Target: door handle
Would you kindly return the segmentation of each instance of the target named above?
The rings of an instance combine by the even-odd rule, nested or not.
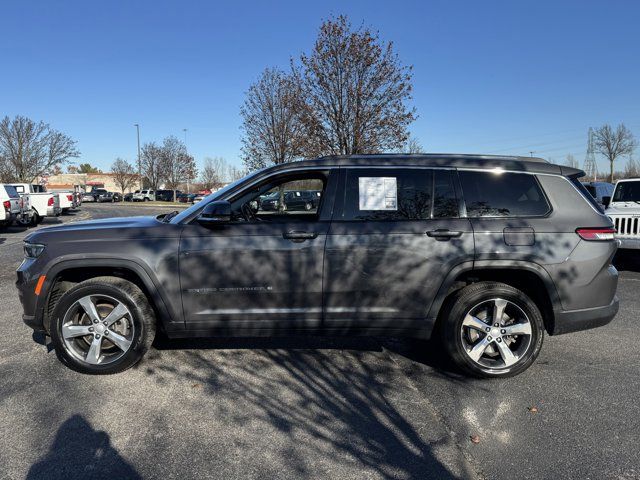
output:
[[[434,230],[425,232],[430,237],[434,238],[437,240],[444,241],[448,240],[452,238],[457,238],[461,236],[463,232],[459,231],[453,231],[446,229],[438,229]]]
[[[291,231],[283,233],[283,238],[291,240],[295,242],[302,242],[306,240],[315,238],[319,235],[315,232],[295,231]]]

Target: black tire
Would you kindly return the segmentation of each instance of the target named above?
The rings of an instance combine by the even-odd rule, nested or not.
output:
[[[79,283],[64,293],[55,306],[51,320],[50,331],[52,342],[59,360],[68,367],[78,372],[90,374],[112,374],[121,372],[131,367],[140,361],[153,342],[155,336],[156,324],[155,314],[145,295],[138,286],[126,280],[114,277],[98,277]],[[129,310],[134,327],[130,347],[121,358],[105,365],[88,363],[75,357],[68,349],[62,336],[62,326],[66,312],[80,299],[88,295],[103,295],[111,297],[124,304]]]
[[[44,217],[39,215],[36,213],[35,217],[36,219],[36,225],[41,224],[44,218]]]
[[[534,302],[523,292],[513,287],[503,283],[486,281],[475,283],[457,291],[444,303],[438,324],[438,333],[445,351],[454,363],[458,367],[465,373],[475,377],[485,378],[508,377],[519,374],[531,366],[537,357],[542,347],[544,335],[544,324],[540,311]],[[501,366],[497,365],[493,367],[482,365],[472,359],[465,348],[464,343],[466,338],[463,332],[463,322],[468,313],[476,307],[481,308],[485,304],[489,304],[494,299],[504,299],[514,307],[526,315],[531,331],[526,349],[517,356],[517,361],[509,366]],[[526,342],[527,335],[519,336],[493,338],[493,344],[492,349],[497,353],[496,364],[502,357],[496,342],[506,338],[517,346],[518,342]],[[492,339],[491,333],[477,335],[486,335],[486,339]],[[493,319],[487,323],[487,327],[492,328]],[[505,340],[502,346],[509,348]],[[485,357],[483,353],[482,361],[486,362]],[[521,343],[521,348],[525,348],[525,344]],[[488,362],[495,361],[489,358]]]

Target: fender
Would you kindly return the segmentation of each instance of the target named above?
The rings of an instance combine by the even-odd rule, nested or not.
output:
[[[167,330],[184,330],[184,322],[182,315],[175,312],[163,288],[149,267],[132,258],[114,258],[97,255],[89,256],[85,255],[80,256],[66,255],[55,260],[49,264],[43,273],[47,276],[40,295],[37,297],[36,308],[36,314],[43,315],[45,304],[48,298],[50,289],[55,278],[64,271],[75,268],[83,268],[92,267],[130,270],[138,276],[151,296],[151,300],[156,308],[160,320]]]
[[[427,318],[432,319],[436,319],[449,290],[458,276],[464,273],[477,271],[496,270],[522,270],[530,272],[536,275],[544,284],[552,306],[554,316],[560,305],[560,298],[554,283],[546,270],[540,265],[533,262],[517,260],[475,260],[461,263],[452,268],[441,285],[430,307]]]

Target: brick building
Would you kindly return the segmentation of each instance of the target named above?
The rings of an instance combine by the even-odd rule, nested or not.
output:
[[[94,188],[103,188],[108,191],[121,192],[120,187],[115,182],[113,173],[64,173],[42,178],[43,182],[49,190],[73,190],[77,187],[86,192],[90,191]],[[133,187],[125,191],[125,193],[139,189],[141,188],[138,180]]]

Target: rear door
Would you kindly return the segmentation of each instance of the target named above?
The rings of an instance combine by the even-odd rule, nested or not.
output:
[[[330,331],[363,331],[367,333],[379,333],[390,330],[411,333],[424,329],[429,330],[432,325],[426,318],[430,306],[447,273],[454,265],[473,258],[474,248],[472,229],[469,220],[460,217],[460,204],[456,190],[455,172],[451,170],[435,170],[423,168],[357,168],[342,168],[340,195],[336,197],[336,206],[325,250],[324,285],[325,328]]]

